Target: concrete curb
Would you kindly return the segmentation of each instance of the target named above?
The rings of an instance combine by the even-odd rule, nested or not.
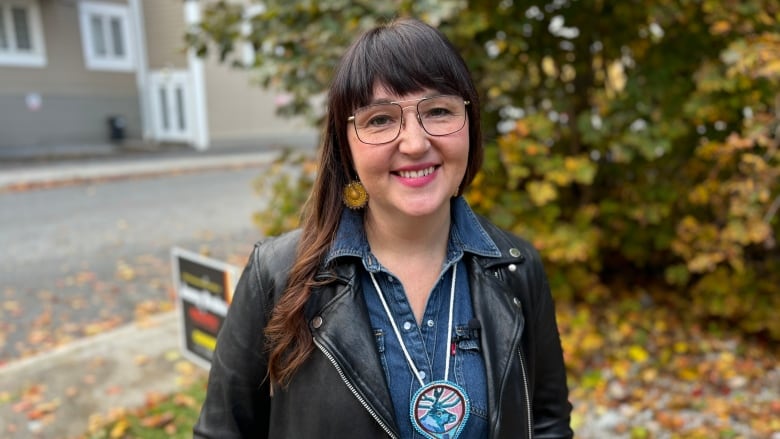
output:
[[[166,157],[129,159],[119,160],[66,161],[40,165],[33,164],[15,168],[4,169],[0,174],[0,191],[9,191],[64,184],[71,184],[95,180],[114,179],[132,176],[136,177],[157,175],[174,172],[187,172],[234,167],[249,167],[267,164],[280,154],[275,151],[263,151],[263,152],[177,157]]]
[[[169,312],[136,322],[106,333],[80,340],[31,358],[19,360],[0,368],[0,436],[7,439],[78,437],[88,431],[91,416],[104,416],[113,409],[138,407],[144,404],[149,393],[166,394],[179,390],[190,380],[206,376],[206,372],[183,358],[179,346],[179,318],[176,312]]]

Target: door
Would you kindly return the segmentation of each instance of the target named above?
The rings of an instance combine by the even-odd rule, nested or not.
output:
[[[190,143],[194,141],[194,131],[192,125],[192,104],[190,78],[187,71],[179,70],[163,70],[150,73],[150,87],[151,95],[150,99],[153,117],[154,139],[163,142],[167,141],[174,142],[186,142]]]

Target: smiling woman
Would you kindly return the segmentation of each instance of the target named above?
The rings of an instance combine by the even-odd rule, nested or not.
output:
[[[461,195],[481,167],[482,150],[478,96],[465,63],[450,42],[434,28],[416,20],[399,20],[374,28],[358,38],[343,56],[329,91],[326,129],[319,159],[319,172],[303,216],[302,229],[257,244],[236,290],[229,313],[220,332],[210,374],[207,397],[195,430],[195,437],[269,437],[514,438],[570,438],[568,391],[554,307],[539,255],[527,242],[502,230],[473,212]]]

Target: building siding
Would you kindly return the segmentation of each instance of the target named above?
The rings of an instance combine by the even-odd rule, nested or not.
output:
[[[280,94],[262,88],[251,81],[251,73],[220,64],[212,59],[205,63],[208,117],[211,140],[214,145],[226,143],[237,143],[270,137],[305,131],[315,131],[301,118],[284,118],[277,115],[275,101]]]
[[[82,50],[77,1],[44,1],[40,3],[47,57],[47,65],[42,68],[0,66],[0,147],[30,146],[68,142],[100,143],[107,140],[106,119],[113,114],[122,116],[128,121],[128,134],[135,136],[140,130],[138,102],[135,78],[135,73],[94,71],[86,69]],[[27,109],[26,96],[40,96],[40,108],[36,110]],[[115,4],[124,2],[108,1]]]
[[[187,60],[184,36],[186,31],[184,19],[183,0],[143,0],[142,5],[146,31],[147,55],[150,70],[171,69],[187,69]]]
[[[138,110],[138,100],[136,96],[90,96],[46,94],[42,95],[42,107],[37,111],[26,110],[25,95],[20,94],[0,95],[0,147],[31,147],[49,145],[92,144],[109,143],[108,117],[112,115],[121,115],[126,121],[128,138],[140,138],[140,114]]]
[[[40,5],[44,31],[44,37],[47,50],[47,66],[43,68],[0,66],[0,93],[28,92],[33,91],[58,94],[88,94],[103,95],[135,93],[135,73],[94,71],[86,69],[82,47],[77,2],[60,2],[40,1]]]

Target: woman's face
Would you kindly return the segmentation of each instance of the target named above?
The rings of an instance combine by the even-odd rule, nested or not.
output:
[[[431,215],[449,213],[449,200],[456,193],[467,169],[469,148],[469,122],[467,118],[461,129],[448,135],[434,136],[425,131],[417,120],[417,103],[419,99],[439,95],[435,89],[401,96],[390,93],[380,85],[376,85],[373,92],[372,102],[399,102],[404,109],[402,115],[404,122],[397,138],[390,142],[377,145],[363,142],[372,140],[365,133],[358,137],[355,127],[358,121],[350,122],[346,130],[354,166],[359,178],[369,195],[368,212],[373,216],[398,215],[410,217],[421,217]],[[430,112],[431,122],[425,122],[430,131],[438,119],[438,115],[447,113],[437,107]],[[382,124],[389,123],[386,119],[376,118],[370,123],[381,128]]]

